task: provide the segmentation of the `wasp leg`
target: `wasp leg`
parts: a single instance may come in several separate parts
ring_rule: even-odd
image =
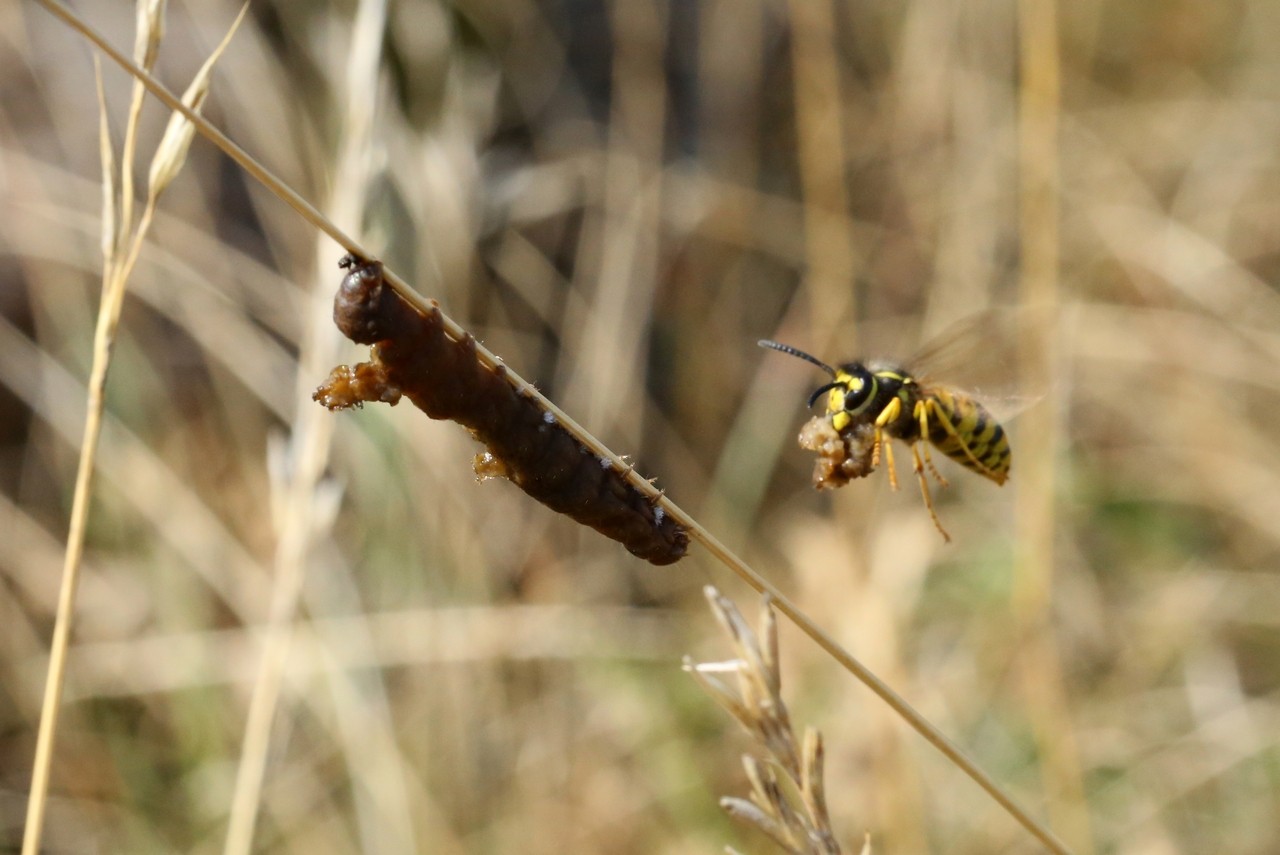
[[[934,411],[947,433],[957,440],[966,457],[977,467],[978,471],[995,480],[995,474],[991,469],[974,455],[967,441],[960,435],[951,422],[933,401],[922,401],[921,404],[927,404],[927,408]]]
[[[898,484],[891,445],[885,437],[884,426],[897,419],[901,412],[901,402],[898,398],[894,398],[877,417],[875,423],[875,443],[873,451],[872,464],[873,468],[878,465],[880,452],[883,447],[891,489],[898,490]]]
[[[922,494],[924,502],[938,531],[943,535],[945,542],[950,542],[951,538],[948,533],[943,527],[935,509],[924,472],[924,465],[919,450],[920,443],[918,441],[910,445],[913,457],[913,466]]]
[[[936,468],[932,460],[927,444],[924,448],[924,457],[926,465],[941,487],[949,487],[949,482]]]
[[[878,455],[879,448],[883,446],[885,457],[885,462],[891,488],[896,491],[898,488],[898,483],[891,445],[881,429],[877,428],[876,435],[876,450]],[[875,462],[873,454],[873,467]]]
[[[915,415],[918,420],[922,439],[927,439],[929,435],[928,421],[930,408],[925,401],[918,401],[915,410]],[[946,487],[950,485],[947,479],[940,474],[933,462],[928,445],[923,448],[925,465],[941,486]]]

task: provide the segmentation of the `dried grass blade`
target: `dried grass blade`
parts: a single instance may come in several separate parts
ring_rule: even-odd
[[[117,216],[119,200],[114,149],[111,141],[110,130],[100,59],[95,55],[94,66],[99,113],[99,148],[102,176],[102,207],[101,246],[105,268],[110,269],[114,266],[120,242],[120,222]]]

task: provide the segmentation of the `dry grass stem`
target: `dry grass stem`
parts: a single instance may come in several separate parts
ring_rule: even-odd
[[[132,221],[133,176],[132,163],[145,90],[137,80],[126,126],[118,182],[114,172],[115,161],[110,141],[105,99],[99,74],[99,149],[103,175],[103,213],[100,242],[103,252],[102,286],[87,393],[86,416],[73,497],[61,584],[34,761],[23,843],[23,855],[35,855],[40,851],[53,757],[65,678],[67,654],[75,618],[76,594],[80,580],[85,536],[105,406],[105,389],[129,276],[151,223],[155,204],[164,182],[152,182],[144,214],[136,225]],[[154,63],[162,39],[164,3],[139,0],[135,52],[141,66],[149,69]],[[172,143],[157,150],[151,168],[171,180],[185,161],[186,147]],[[123,258],[118,250],[126,242],[131,248]]]
[[[1045,791],[1053,795],[1047,801],[1051,819],[1081,855],[1094,851],[1073,719],[1052,623],[1051,606],[1055,572],[1055,498],[1058,492],[1055,457],[1061,445],[1061,412],[1049,401],[1028,411],[1020,426],[1016,569],[1011,604],[1022,640],[1019,665],[1027,708],[1034,721]],[[1038,0],[1020,3],[1018,16],[1020,57],[1019,124],[1020,251],[1023,262],[1019,287],[1023,305],[1044,307],[1057,315],[1060,302],[1058,283],[1060,266],[1059,209],[1061,202],[1059,152],[1061,86],[1057,3]],[[1018,369],[1027,388],[1052,388],[1058,384],[1058,324],[1046,324],[1037,330],[1024,330],[1018,345]]]
[[[288,445],[279,455],[288,461],[272,468],[272,496],[277,540],[273,590],[258,670],[250,702],[223,851],[226,855],[239,855],[252,851],[272,741],[271,736],[295,635],[298,604],[312,548],[332,523],[336,502],[325,498],[335,490],[324,482],[334,421],[309,401],[306,381],[300,383]],[[336,220],[359,223],[364,217],[364,189],[371,184],[369,169],[373,115],[377,102],[369,93],[375,90],[387,9],[381,0],[360,3],[342,79],[344,118],[333,192],[328,207]],[[412,816],[402,782],[404,772],[386,716],[364,715],[358,725],[350,724],[352,703],[341,706],[352,779],[367,777],[380,795],[380,809],[370,810],[368,798],[356,800],[365,849],[372,851],[409,851],[416,849]],[[317,375],[332,361],[337,337],[332,327],[329,290],[323,285],[314,289],[310,325],[298,360],[305,374]],[[316,246],[316,268],[322,276],[330,270],[325,246]],[[371,707],[386,698],[379,682],[364,691]],[[342,698],[355,693],[352,689],[334,691]],[[333,678],[341,686],[346,678],[340,673]]]

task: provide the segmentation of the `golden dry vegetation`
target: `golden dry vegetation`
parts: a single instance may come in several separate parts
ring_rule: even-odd
[[[257,1],[215,69],[203,113],[645,474],[920,709],[1077,853],[1272,853],[1280,846],[1280,292],[1280,6],[1267,0],[1082,0],[1045,19],[1045,4],[791,1],[290,3]],[[752,613],[753,595],[695,543],[682,563],[657,569],[498,481],[476,484],[466,432],[400,405],[329,415],[308,397],[333,364],[363,358],[328,322],[342,251],[198,137],[160,204],[127,290],[109,380],[43,838],[48,852],[276,852],[679,853],[768,850],[766,840],[725,817],[717,799],[748,792],[740,756],[751,743],[679,667],[685,652],[707,661],[729,655],[700,593],[712,581]],[[0,849],[16,852],[22,833],[82,433],[103,262],[99,118],[91,48],[33,1],[0,12],[0,236],[7,261],[0,276]],[[952,544],[937,536],[899,453],[899,492],[881,474],[820,495],[795,439],[820,372],[754,344],[775,337],[834,362],[857,356],[880,328],[901,357],[948,323],[989,307],[1048,305],[1058,324],[1005,373],[1047,374],[1044,396],[1012,424],[1013,475],[1002,490],[943,460],[952,488],[934,492]],[[831,822],[846,850],[903,853],[1040,852],[1024,828],[785,621],[780,671],[792,717],[823,732]],[[180,93],[232,23],[234,3],[171,3],[154,73]],[[83,2],[78,9],[128,54],[135,13],[121,3]],[[103,83],[116,154],[128,115],[131,81],[108,63]],[[138,124],[140,183],[170,114],[150,98]]]

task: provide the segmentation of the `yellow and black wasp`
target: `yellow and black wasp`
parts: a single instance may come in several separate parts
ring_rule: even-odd
[[[890,437],[910,446],[914,468],[924,501],[937,528],[946,540],[951,540],[936,514],[925,473],[926,467],[943,487],[948,484],[934,466],[927,443],[966,468],[1002,486],[1010,474],[1011,450],[1005,428],[974,395],[932,380],[929,367],[971,356],[985,339],[989,346],[993,313],[986,313],[949,331],[914,358],[903,364],[882,360],[856,361],[833,367],[800,349],[770,340],[759,340],[759,345],[806,360],[824,370],[833,380],[817,388],[807,400],[810,407],[826,394],[827,406],[825,416],[810,423],[817,426],[816,438],[809,425],[801,436],[802,445],[827,457],[815,471],[815,485],[821,488],[839,486],[876,469],[882,456],[888,468],[891,487],[898,488]],[[839,446],[833,458],[830,443],[822,444],[823,432]]]

